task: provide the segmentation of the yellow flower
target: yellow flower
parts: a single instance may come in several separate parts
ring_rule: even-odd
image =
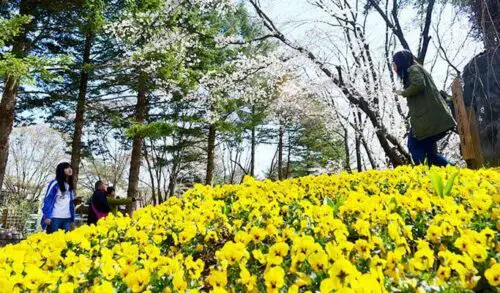
[[[274,245],[269,249],[269,253],[267,255],[267,263],[270,265],[280,265],[283,261],[283,259],[288,253],[289,248],[287,244],[283,242],[281,242]]]
[[[388,232],[391,239],[395,241],[401,237],[400,234],[398,224],[394,222],[391,222],[388,226]]]
[[[358,219],[354,225],[354,229],[358,232],[359,235],[364,236],[368,236],[371,234],[370,231],[370,224],[369,222],[362,219]]]
[[[58,290],[59,293],[73,293],[75,289],[75,287],[73,283],[67,282],[59,285]]]
[[[463,252],[467,252],[469,248],[472,244],[472,240],[468,237],[460,237],[454,242],[454,246],[461,250]]]
[[[289,248],[288,244],[284,243],[286,242],[281,242],[273,245],[269,250],[269,254],[275,255],[277,256],[284,257],[288,254]]]
[[[323,271],[328,270],[329,266],[328,259],[328,255],[323,251],[321,251],[318,253],[313,254],[308,257],[308,261],[312,267],[315,272],[319,272]]]
[[[129,275],[134,273],[134,272],[138,270],[137,266],[132,264],[133,265],[121,264],[119,265],[121,266],[120,273],[120,277],[121,275],[122,279],[126,279]]]
[[[193,224],[186,226],[184,230],[180,233],[179,234],[179,241],[181,244],[185,244],[195,237],[197,233],[195,228]]]
[[[227,261],[229,265],[236,263],[238,263],[244,258],[248,258],[248,253],[246,249],[245,244],[239,242],[235,243],[231,241],[227,242],[226,242],[224,246],[221,250],[216,252],[216,258],[221,261],[225,260]]]
[[[483,246],[477,245],[469,245],[468,248],[467,252],[474,262],[481,263],[485,261],[486,261],[488,255],[487,251]]]
[[[185,291],[187,287],[187,283],[184,279],[184,275],[183,271],[179,271],[175,273],[173,279],[173,283],[174,289],[178,292],[183,292]]]
[[[256,289],[257,283],[257,277],[250,274],[250,273],[246,268],[242,268],[240,272],[240,282],[244,285],[245,285],[247,290],[251,292],[252,291],[255,289]]]
[[[333,265],[329,272],[329,276],[333,283],[327,285],[332,285],[334,290],[339,290],[343,288],[347,284],[354,280],[358,273],[356,269],[352,264],[352,263],[345,259],[338,259]]]
[[[214,288],[209,292],[214,293],[225,293],[228,291],[223,288],[220,287],[216,287]]]
[[[245,245],[247,245],[251,240],[251,236],[247,233],[244,231],[238,231],[235,236],[234,239],[235,242],[237,243],[241,243]]]
[[[114,292],[114,289],[111,283],[106,281],[105,281],[98,285],[96,285],[92,288],[92,292],[97,293],[110,293]]]
[[[78,258],[76,254],[71,250],[69,250],[66,254],[65,258],[62,259],[62,263],[66,266],[69,266],[77,262],[78,260]]]
[[[323,293],[328,293],[333,292],[336,288],[337,287],[337,283],[331,278],[327,278],[323,280],[320,285],[320,292]]]
[[[212,288],[214,292],[234,292],[240,290],[255,293],[261,289],[270,292],[310,292],[314,290],[324,292],[385,292],[385,280],[397,290],[422,292],[433,286],[460,291],[473,291],[482,277],[493,287],[499,287],[500,269],[493,255],[500,253],[500,244],[496,240],[500,222],[499,171],[460,169],[460,180],[455,182],[453,194],[443,198],[435,196],[428,174],[433,172],[447,179],[459,169],[453,167],[401,166],[393,170],[371,171],[349,174],[310,176],[281,181],[260,181],[247,177],[241,185],[195,186],[185,192],[181,198],[172,197],[162,204],[139,209],[132,217],[108,217],[96,226],[82,226],[69,233],[35,234],[17,245],[0,248],[0,292],[77,291],[88,293],[115,292],[114,286],[130,286],[129,292],[149,292],[158,289],[148,284],[152,275],[160,276],[160,282],[171,280],[162,292],[197,292],[203,288]],[[424,234],[412,232],[418,218],[423,217],[428,228]],[[204,274],[205,264],[202,260],[210,260],[210,273]],[[91,283],[87,279],[90,272],[97,274]],[[470,227],[488,227],[478,232]],[[351,243],[352,232],[359,237]],[[333,201],[336,211],[330,206]]]
[[[272,267],[265,272],[264,275],[265,284],[268,292],[278,292],[285,284],[285,279],[284,281],[285,273],[282,267]]]
[[[435,225],[431,225],[428,229],[426,238],[430,241],[434,243],[439,243],[441,240],[441,233],[442,235],[441,227]]]
[[[258,227],[252,227],[250,231],[250,236],[252,240],[256,244],[261,242],[265,238],[267,234],[266,230],[263,229]]]
[[[491,286],[497,287],[500,286],[500,264],[494,264],[494,265],[485,271],[485,276]]]
[[[298,286],[294,284],[295,285],[290,286],[288,289],[287,293],[299,293],[299,288]]]
[[[113,279],[116,276],[117,272],[117,265],[116,265],[111,261],[107,261],[101,268],[101,272],[103,277],[107,280],[109,281]]]
[[[277,232],[277,229],[275,225],[271,224],[267,225],[266,229],[267,235],[271,237],[276,236]]]
[[[150,272],[145,269],[141,269],[129,275],[125,278],[125,280],[124,281],[128,287],[133,292],[142,292],[149,283],[150,279]]]
[[[191,255],[185,259],[185,266],[190,278],[195,279],[199,279],[204,268],[204,264],[202,260],[200,259],[194,261]]]
[[[485,238],[488,245],[491,245],[493,242],[495,234],[495,231],[494,231],[488,227],[481,231],[481,235]]]
[[[385,268],[387,261],[383,259],[382,259],[377,255],[371,259],[370,262],[370,269],[375,270],[382,270]]]
[[[0,274],[0,288],[2,288],[3,292],[12,292],[15,284],[10,280],[4,276],[1,276]]]
[[[227,282],[227,273],[226,271],[212,270],[210,274],[207,279],[210,285],[215,288],[218,287],[223,288],[226,286]]]
[[[202,252],[204,250],[204,246],[200,244],[197,244],[195,248],[196,251],[198,252]]]
[[[253,250],[252,253],[253,257],[262,264],[265,264],[266,262],[266,258],[264,254],[263,254],[261,250],[255,249],[257,250]]]
[[[297,278],[294,284],[295,285],[299,287],[309,286],[311,284],[312,280],[309,276],[301,272],[298,272],[297,274]]]
[[[417,270],[424,271],[429,269],[433,267],[434,261],[434,255],[432,250],[428,249],[421,249],[416,252],[413,259],[412,258],[411,263]]]
[[[445,281],[449,279],[451,275],[451,268],[450,268],[446,266],[440,266],[437,272],[437,274],[438,278],[442,281]]]
[[[384,290],[383,285],[377,280],[378,276],[374,274],[370,273],[366,274],[364,274],[359,277],[358,281],[353,283],[352,288],[354,292],[384,292]]]
[[[454,227],[452,226],[447,222],[443,222],[440,227],[441,227],[441,231],[443,236],[449,236],[447,237],[453,236],[453,235],[455,231]]]
[[[23,280],[23,286],[30,290],[34,290],[38,289],[39,286],[45,282],[46,275],[42,270],[37,267],[33,265],[31,265],[26,267],[25,271],[26,275]]]
[[[211,242],[211,241],[215,242],[219,240],[218,236],[217,235],[216,231],[209,231],[204,238],[204,241],[207,242]]]
[[[370,258],[371,254],[371,247],[369,243],[366,240],[362,239],[358,239],[355,243],[355,248],[358,253],[361,257],[361,258],[366,259]]]

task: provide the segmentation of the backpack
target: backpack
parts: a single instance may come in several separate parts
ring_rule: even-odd
[[[453,98],[449,95],[448,95],[446,91],[441,90],[440,93],[440,95],[441,97],[448,106],[449,109],[454,119],[456,120],[456,116],[455,112],[454,105],[451,98]]]
[[[107,213],[98,211],[93,204],[92,202],[91,207],[96,216],[97,221],[98,220],[107,216],[109,214]]]

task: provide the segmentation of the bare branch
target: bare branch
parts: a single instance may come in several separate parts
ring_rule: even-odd
[[[410,50],[408,43],[405,38],[400,25],[399,21],[397,0],[393,0],[393,3],[392,16],[394,20],[394,23],[391,22],[388,16],[381,8],[378,3],[374,0],[368,0],[369,3],[373,5],[373,6],[384,20],[386,24],[393,32],[398,38],[400,42],[404,49]]]

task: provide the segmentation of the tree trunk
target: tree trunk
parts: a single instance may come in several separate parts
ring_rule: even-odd
[[[212,123],[209,127],[208,139],[207,158],[207,166],[205,184],[207,185],[211,185],[212,183],[214,167],[215,155],[216,130],[216,125]]]
[[[291,156],[292,146],[291,141],[290,132],[288,132],[288,140],[287,157],[286,173],[285,177],[287,180],[290,176],[291,170]]]
[[[135,136],[133,140],[132,153],[130,164],[129,179],[127,194],[128,197],[137,197],[138,193],[139,177],[140,173],[143,138],[139,136]],[[141,74],[139,78],[138,87],[138,91],[136,108],[135,113],[135,123],[144,123],[147,109],[148,102],[146,92],[146,77]],[[129,205],[128,210],[129,214],[132,215],[132,207],[133,206]]]
[[[348,138],[348,132],[347,128],[344,128],[344,148],[346,157],[345,166],[346,171],[350,173],[352,172],[350,165],[350,154]]]
[[[230,162],[231,170],[230,179],[230,184],[233,184],[234,182],[235,177],[236,173],[237,163],[239,159],[238,156],[238,150],[236,150],[236,154],[235,157],[234,162]],[[230,161],[232,160],[232,152],[230,152],[229,155]]]
[[[19,76],[7,73],[3,78],[4,84],[2,98],[0,102],[0,191],[2,188],[6,170],[9,152],[9,137],[13,128],[13,125],[15,117],[15,107],[17,94],[20,80]],[[33,20],[28,24],[27,24],[18,36],[14,39],[11,52],[15,56],[19,58],[26,56],[29,49],[29,41],[27,37],[28,32],[33,28],[35,21]],[[21,1],[19,12],[20,15],[29,15],[28,1]]]
[[[160,169],[159,176],[157,178],[157,195],[159,199],[162,198],[161,184],[161,180],[162,178],[161,173],[162,173]]]
[[[147,146],[144,146],[144,157],[147,164],[149,176],[150,177],[152,193],[153,205],[155,205],[157,204],[157,200],[155,192],[155,186],[153,173],[151,164],[149,158],[147,150]]]
[[[357,171],[360,172],[362,171],[361,152],[361,145],[360,136],[357,132],[355,135],[355,147],[357,166]]]
[[[361,139],[363,146],[364,147],[366,152],[372,169],[377,169],[377,165],[375,161],[364,136],[362,136]]]
[[[75,126],[72,143],[71,160],[71,164],[73,171],[73,180],[74,190],[77,190],[78,176],[79,172],[79,168],[81,157],[81,144],[84,122],[85,105],[86,99],[87,89],[89,77],[89,72],[85,69],[86,65],[90,64],[90,56],[93,38],[93,34],[89,31],[86,35],[82,62],[82,66],[80,74],[80,78],[79,91],[76,111],[75,122]]]
[[[170,197],[174,195],[175,193],[176,181],[175,183],[175,179],[173,173],[170,177],[168,188],[168,196]]]
[[[250,172],[250,176],[254,177],[255,175],[255,158],[256,142],[256,138],[255,127],[253,124],[251,131],[251,153]]]
[[[279,133],[278,152],[278,179],[281,180],[283,179],[283,141],[284,131],[282,126],[280,125],[279,129]]]
[[[179,151],[176,151],[176,152],[172,161],[172,170],[169,176],[168,193],[168,197],[174,196],[177,181],[178,171],[180,163],[178,157],[180,156]]]
[[[273,157],[271,163],[269,171],[269,176],[272,180],[273,179],[273,175],[275,163],[275,160],[278,153],[278,148],[277,148]]]

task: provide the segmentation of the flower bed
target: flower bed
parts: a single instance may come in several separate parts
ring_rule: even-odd
[[[83,226],[69,233],[37,234],[14,246],[8,246],[0,250],[0,291],[10,292],[14,289],[67,292],[140,292],[148,290],[152,292],[190,291],[277,292],[334,291],[371,292],[445,289],[449,292],[457,292],[459,288],[479,290],[493,289],[500,284],[499,243],[500,172],[492,170],[460,170],[450,167],[443,169],[401,167],[395,170],[298,178],[281,182],[259,181],[247,178],[243,184],[209,187],[200,185],[186,192],[182,199],[172,198],[160,206],[142,208],[131,218],[110,216],[95,227]],[[456,176],[454,184],[446,184]]]

